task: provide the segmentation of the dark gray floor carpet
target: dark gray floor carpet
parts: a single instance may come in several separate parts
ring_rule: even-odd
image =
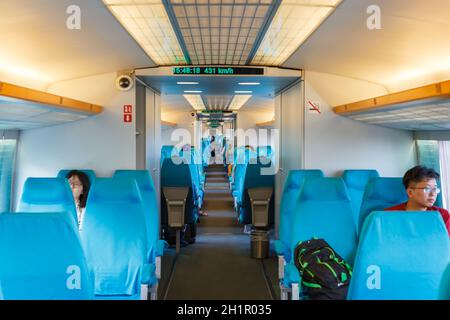
[[[206,179],[204,209],[209,215],[200,217],[198,228],[196,243],[183,248],[177,256],[174,249],[169,249],[163,258],[163,276],[160,283],[159,299],[192,300],[268,300],[278,298],[276,274],[277,261],[274,257],[263,260],[251,259],[250,254],[250,240],[249,235],[243,233],[243,227],[237,223],[233,207],[233,202],[223,166],[211,166],[208,170]]]

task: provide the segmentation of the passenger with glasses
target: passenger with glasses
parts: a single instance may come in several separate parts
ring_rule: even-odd
[[[81,232],[82,228],[82,225],[85,211],[86,203],[90,187],[90,182],[88,176],[84,172],[76,170],[71,170],[66,176],[69,182],[71,188],[75,203],[76,207],[78,222],[78,228]]]
[[[416,166],[407,171],[403,177],[403,181],[408,197],[408,201],[404,203],[385,209],[387,211],[437,211],[441,214],[447,230],[450,236],[450,216],[447,210],[433,205],[434,204],[441,190],[437,186],[437,180],[440,176],[435,170],[422,166]]]

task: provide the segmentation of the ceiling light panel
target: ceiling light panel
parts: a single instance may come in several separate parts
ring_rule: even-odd
[[[238,110],[253,96],[251,95],[235,95],[233,99],[230,104],[230,105],[228,109],[231,110]]]
[[[317,29],[327,16],[332,13],[342,0],[283,0],[280,5],[253,59],[251,64],[257,65],[278,66],[282,65],[289,57],[309,36],[313,31]]]
[[[184,96],[184,97],[190,104],[195,110],[205,110],[205,106],[203,102],[203,100],[200,95],[195,95],[187,94],[182,96]]]
[[[231,95],[224,95],[220,96],[208,95],[209,96],[205,96],[205,101],[207,105],[207,109],[212,110],[227,110],[227,108],[230,104],[232,100],[233,96]]]
[[[177,38],[161,0],[102,0],[107,7],[130,34],[157,65],[182,65],[187,63]]]
[[[175,15],[189,55],[193,65],[212,64],[244,65],[252,49],[259,32],[263,25],[267,14],[272,4],[273,0],[242,0],[238,1],[230,0],[169,0]]]

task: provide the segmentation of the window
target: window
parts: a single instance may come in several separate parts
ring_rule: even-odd
[[[16,140],[0,139],[0,212],[10,211],[11,201],[11,194],[14,163],[16,146]]]
[[[442,188],[442,182],[445,180],[441,173],[440,162],[441,162],[440,155],[441,154],[440,149],[440,142],[435,140],[416,140],[417,145],[418,159],[418,164],[431,168],[442,175],[438,182],[439,187]],[[443,208],[442,194],[441,192],[437,198],[435,205]]]
[[[441,177],[442,190],[443,206],[444,208],[449,209],[450,201],[450,141],[439,141],[439,157]]]

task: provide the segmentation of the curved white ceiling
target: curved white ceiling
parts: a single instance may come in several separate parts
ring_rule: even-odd
[[[373,0],[345,0],[335,11],[282,66],[335,74],[381,84],[390,92],[450,79],[450,0],[377,0],[376,4],[380,5],[382,30],[369,31],[366,26],[367,6],[374,4]],[[53,82],[125,69],[155,66],[151,60],[108,10],[100,0],[2,0],[0,4],[0,80],[43,90]],[[68,5],[80,5],[82,16],[82,30],[71,31],[65,27]]]
[[[329,73],[381,84],[390,92],[406,89],[444,80],[450,79],[450,0],[429,0],[425,1],[417,0],[345,0],[333,13],[283,65],[284,66]],[[377,4],[381,10],[381,30],[368,30],[366,23],[369,16],[366,12],[368,5]]]
[[[0,2],[0,80],[42,90],[54,82],[137,67],[147,67],[155,65],[108,10],[100,0],[9,0]],[[66,11],[70,5],[78,5],[81,10],[81,30],[69,30],[66,26],[66,21],[69,16]]]

